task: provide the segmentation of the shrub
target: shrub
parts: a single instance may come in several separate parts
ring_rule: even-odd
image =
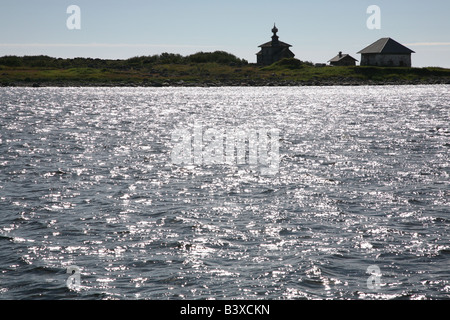
[[[237,58],[235,55],[222,51],[216,51],[211,53],[199,52],[190,56],[186,57],[187,63],[216,63],[220,64],[240,66],[248,63],[246,60]]]
[[[22,59],[18,57],[14,56],[5,56],[0,58],[0,65],[11,67],[18,67],[22,66]]]

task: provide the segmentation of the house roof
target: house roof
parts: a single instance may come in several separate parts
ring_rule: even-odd
[[[292,47],[292,45],[286,43],[281,41],[278,41],[277,46],[284,47]],[[271,41],[268,42],[263,44],[258,47],[264,48],[262,47],[271,47],[273,46],[273,42]]]
[[[360,51],[357,53],[364,54],[376,53],[391,54],[406,54],[415,53],[414,51],[402,45],[396,41],[391,38],[382,38]]]
[[[327,62],[337,62],[347,57],[353,59],[354,61],[358,61],[358,60],[352,57],[348,54],[343,54],[340,56],[339,54]]]

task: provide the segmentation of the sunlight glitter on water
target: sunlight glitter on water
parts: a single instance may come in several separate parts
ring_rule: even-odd
[[[37,89],[2,88],[1,111],[5,116],[0,119],[0,200],[3,206],[0,239],[4,245],[1,254],[1,297],[27,298],[34,292],[31,283],[19,287],[14,284],[42,282],[42,292],[49,296],[63,299],[66,293],[54,288],[65,287],[65,270],[70,264],[82,267],[83,290],[77,293],[80,298],[208,299],[213,298],[295,299],[300,298],[377,299],[449,297],[448,271],[443,268],[449,260],[449,169],[448,86],[386,87],[345,88],[162,88],[158,89],[58,88]],[[193,129],[196,122],[202,122],[205,128],[226,129],[239,127],[280,129],[280,157],[278,174],[269,178],[248,165],[175,165],[170,159],[172,131],[179,127]],[[366,270],[369,265],[378,265],[382,272],[380,293],[368,291]]]

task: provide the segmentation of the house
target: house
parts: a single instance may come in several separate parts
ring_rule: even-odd
[[[361,66],[372,66],[395,67],[412,67],[412,62],[411,55],[414,51],[402,45],[396,41],[391,38],[382,38],[380,39],[357,53],[361,53]]]
[[[289,44],[279,41],[279,37],[277,35],[278,29],[275,24],[271,32],[273,32],[272,41],[263,44],[259,46],[261,49],[257,54],[257,64],[265,66],[273,64],[273,63],[285,58],[294,58],[295,54],[288,48],[293,47]]]
[[[347,54],[343,54],[342,52],[339,52],[337,56],[328,61],[332,66],[355,66],[357,60]]]

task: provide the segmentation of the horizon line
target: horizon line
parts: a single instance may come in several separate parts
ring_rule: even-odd
[[[116,44],[106,43],[0,43],[0,47],[63,47],[77,47],[110,48],[172,48],[219,48],[223,46],[211,45],[196,45],[174,44],[134,44],[120,43]]]
[[[417,42],[415,43],[407,43],[404,45],[415,46],[449,46],[450,44],[450,42]]]

